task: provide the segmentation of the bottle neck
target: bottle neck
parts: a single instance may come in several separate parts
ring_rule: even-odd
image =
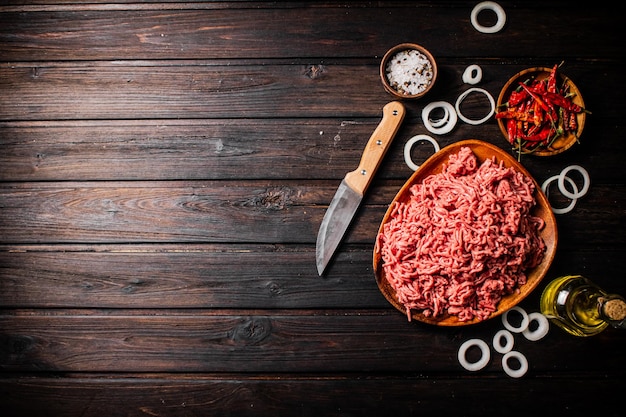
[[[609,294],[610,295],[603,296],[598,299],[601,316],[614,328],[622,328],[626,329],[626,300],[619,295]]]

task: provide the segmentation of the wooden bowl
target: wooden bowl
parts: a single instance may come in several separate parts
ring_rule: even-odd
[[[552,69],[545,67],[532,67],[519,72],[509,79],[502,89],[497,100],[496,107],[497,111],[505,109],[504,105],[508,100],[512,92],[519,87],[519,82],[524,82],[530,79],[544,80],[549,77]],[[586,117],[586,112],[577,113],[577,129],[573,132],[569,132],[559,137],[552,143],[550,147],[545,147],[529,152],[533,155],[542,156],[550,156],[560,154],[573,146],[582,134],[585,125]],[[582,95],[576,85],[569,78],[564,75],[557,69],[557,85],[568,84],[571,93],[575,94],[572,101],[583,108],[585,107]],[[496,119],[499,127],[507,142],[510,143],[506,127],[506,120],[502,119]],[[522,146],[521,152],[526,153],[529,151]],[[511,145],[517,152],[518,149]]]
[[[536,187],[535,198],[537,203],[532,210],[532,214],[541,218],[545,221],[545,227],[539,232],[546,245],[546,250],[541,263],[527,272],[527,282],[518,288],[518,292],[503,297],[497,306],[497,310],[490,315],[489,319],[498,316],[519,303],[531,293],[545,276],[554,258],[557,244],[557,229],[555,216],[547,199],[540,187],[525,168],[510,154],[498,147],[482,141],[471,139],[451,144],[433,155],[420,166],[398,192],[388,209],[379,228],[373,254],[373,267],[378,287],[386,299],[398,310],[406,315],[406,309],[397,299],[395,290],[388,282],[384,271],[378,236],[383,230],[384,225],[389,221],[395,202],[405,202],[409,199],[411,186],[422,182],[427,176],[441,172],[451,154],[455,154],[464,146],[469,146],[476,156],[479,164],[489,158],[495,157],[497,162],[502,162],[505,167],[511,167],[532,179]],[[462,326],[480,323],[476,318],[470,321],[460,321],[457,316],[449,315],[444,315],[440,317],[426,317],[419,311],[412,311],[411,318],[421,322],[442,326]]]
[[[381,61],[380,68],[380,77],[386,91],[398,99],[416,99],[421,97],[428,93],[432,88],[437,78],[437,65],[435,59],[427,49],[420,45],[413,43],[402,43],[390,49],[386,53]],[[413,62],[414,65],[410,65],[411,61],[415,61],[417,55],[420,59],[420,63]],[[401,71],[398,62],[401,59],[403,64]],[[389,67],[395,67],[395,71],[390,72]],[[410,86],[403,85],[405,82]]]

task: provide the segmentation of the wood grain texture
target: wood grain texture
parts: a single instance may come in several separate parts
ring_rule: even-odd
[[[44,310],[32,312],[16,310],[10,314],[0,314],[0,323],[3,330],[3,366],[6,371],[61,372],[226,372],[259,373],[283,372],[320,373],[365,372],[444,373],[465,374],[456,358],[456,351],[473,330],[453,330],[416,322],[407,322],[406,317],[396,311],[336,311],[328,310],[289,312],[253,310],[247,312],[146,310],[140,311]],[[623,376],[624,370],[612,366],[615,358],[601,353],[606,349],[617,352],[626,348],[626,333],[613,330],[590,342],[572,346],[568,335],[555,332],[541,341],[530,342],[518,334],[516,339],[516,349],[525,353],[535,376],[549,373],[560,374],[553,369],[568,369],[560,372],[592,372],[599,368],[607,378]],[[504,326],[496,319],[480,324],[483,329],[494,334]],[[494,351],[494,359],[487,370],[503,372]],[[590,357],[584,361],[577,360],[582,354]]]
[[[140,62],[70,63],[49,62],[0,65],[0,87],[4,93],[0,116],[4,120],[77,120],[176,119],[185,118],[218,119],[271,118],[279,113],[281,118],[352,117],[381,117],[382,107],[394,98],[385,92],[379,77],[377,58],[352,62],[343,60],[339,63],[258,63],[236,62],[232,63],[166,62],[160,61],[148,64]],[[589,110],[605,117],[619,117],[614,102],[606,99],[614,85],[609,80],[598,87],[597,81],[607,80],[607,71],[620,71],[622,62],[612,61],[591,68],[575,62],[565,64],[563,71],[585,93],[585,102]],[[461,80],[465,66],[444,61],[439,64],[440,74],[430,95],[453,103],[467,87]],[[481,61],[486,75],[480,86],[496,98],[508,79],[528,65],[515,64],[504,66]],[[477,100],[483,115],[487,102],[477,95],[463,101],[465,113],[471,108],[472,100]],[[421,110],[424,97],[410,107]],[[467,117],[480,117],[467,112]]]
[[[138,305],[143,308],[272,309],[342,308],[347,305],[360,309],[387,309],[391,307],[379,292],[370,262],[372,257],[371,245],[346,245],[338,254],[332,265],[332,274],[324,279],[319,278],[313,265],[314,251],[309,245],[185,244],[184,248],[176,244],[92,245],[39,245],[21,245],[0,247],[0,262],[3,279],[0,283],[1,308],[116,308],[131,309]],[[596,249],[584,250],[577,248],[571,251],[560,249],[551,268],[551,276],[565,275],[573,271],[583,269],[601,285],[612,288],[619,293],[626,292],[626,283],[610,279],[621,274],[618,250],[606,250],[602,258],[596,257]],[[538,292],[529,296],[529,305],[537,304]],[[547,279],[538,288],[543,289]]]
[[[9,183],[0,184],[0,204],[4,210],[0,230],[7,243],[210,243],[238,243],[245,242],[315,244],[318,226],[338,185],[336,181],[307,182],[306,186],[290,182],[208,182],[143,182],[115,183],[111,182]],[[624,227],[621,218],[625,210],[626,188],[622,185],[594,185],[594,192],[581,201],[577,211],[560,219],[559,226],[565,237],[564,248],[570,247],[569,240],[575,241],[577,246],[600,245],[608,249],[624,243],[625,235],[614,231]],[[346,237],[348,243],[372,244],[389,203],[400,189],[400,185],[389,186],[376,184],[368,192]],[[553,197],[550,204],[568,204]],[[585,223],[587,227],[576,227],[577,223]]]
[[[582,396],[572,395],[580,389],[579,374],[572,373],[561,377],[529,379],[523,379],[510,384],[493,384],[487,389],[472,376],[455,377],[441,376],[434,378],[418,374],[402,377],[393,374],[376,376],[366,374],[358,380],[334,375],[326,375],[309,378],[290,374],[266,378],[225,375],[194,376],[186,377],[175,374],[159,374],[152,376],[132,375],[125,377],[98,374],[65,378],[32,378],[19,376],[0,381],[0,388],[9,400],[5,404],[4,412],[11,417],[27,414],[77,416],[178,416],[204,414],[209,410],[213,415],[230,416],[291,416],[295,414],[303,417],[361,415],[367,410],[367,415],[378,415],[406,413],[417,415],[441,408],[467,416],[494,415],[511,406],[510,397],[524,404],[524,413],[551,413],[556,415],[572,413],[572,409],[581,414],[597,412],[597,406]],[[598,391],[611,392],[615,387],[608,379],[584,376]],[[613,417],[621,416],[618,404],[607,401],[602,407],[603,414]],[[489,380],[493,382],[498,377],[496,372]]]
[[[606,27],[619,27],[621,21],[611,8],[593,7],[564,3],[548,4],[544,2],[504,2],[508,15],[506,32],[497,33],[488,38],[474,29],[469,21],[474,2],[429,2],[417,3],[395,2],[383,9],[366,2],[339,4],[329,2],[313,5],[307,3],[275,4],[252,3],[244,9],[225,9],[203,10],[209,6],[192,3],[178,11],[161,5],[118,6],[119,10],[111,10],[112,6],[92,6],[93,11],[77,5],[75,11],[54,6],[34,11],[9,11],[1,14],[0,47],[9,61],[39,60],[43,57],[58,60],[104,60],[135,59],[195,59],[207,57],[223,59],[252,58],[261,59],[281,57],[294,58],[380,57],[394,44],[417,39],[436,56],[451,56],[469,59],[475,56],[514,58],[522,57],[551,57],[555,55],[551,39],[566,39],[570,41],[559,44],[558,55],[582,58],[615,57],[621,54],[621,43],[617,37],[605,36],[602,42],[596,42],[594,37],[580,35],[586,33],[605,33]],[[527,36],[531,19],[533,29],[541,32],[539,36]],[[577,13],[576,26],[567,19],[568,13]],[[129,12],[133,13],[133,19],[119,19]],[[565,6],[574,9],[565,12]]]
[[[524,157],[521,162],[540,183],[573,163],[587,168],[592,186],[570,214],[558,216],[559,245],[547,279],[580,272],[612,292],[626,294],[622,260],[626,242],[626,181],[622,81],[624,64],[622,39],[612,34],[624,20],[612,7],[566,2],[502,1],[508,23],[499,34],[480,34],[470,24],[470,1],[316,2],[218,2],[71,0],[6,0],[0,7],[0,401],[3,416],[308,416],[453,415],[480,416],[506,413],[511,416],[597,414],[595,398],[603,398],[602,417],[621,416],[621,406],[611,399],[623,389],[625,373],[618,364],[626,345],[626,333],[610,329],[592,338],[576,339],[553,327],[545,339],[533,343],[516,334],[514,348],[527,356],[531,368],[523,378],[511,379],[502,372],[501,354],[494,353],[483,372],[467,373],[456,361],[458,346],[471,337],[490,341],[503,324],[497,319],[466,328],[446,329],[409,321],[380,294],[373,275],[372,254],[377,229],[389,203],[412,173],[403,158],[404,144],[415,134],[428,134],[420,112],[428,101],[443,100],[453,103],[468,87],[461,79],[466,66],[479,63],[484,74],[479,86],[495,97],[509,77],[524,68],[562,63],[562,70],[581,90],[590,113],[580,142],[565,153],[551,158]],[[440,74],[434,90],[422,100],[405,102],[407,114],[326,276],[318,277],[315,265],[315,240],[320,221],[342,177],[356,168],[367,141],[381,119],[383,106],[392,100],[379,81],[379,60],[391,46],[412,41],[426,46],[437,59]],[[442,147],[468,138],[508,147],[494,119],[477,126],[459,122],[450,134],[434,136]],[[482,119],[489,103],[479,94],[468,96],[461,107],[465,116]],[[432,155],[432,146],[421,144],[410,153],[417,164]],[[521,305],[536,312],[545,281]],[[569,203],[552,187],[550,199],[556,206]]]
[[[290,179],[311,180],[328,179],[339,180],[356,167],[367,141],[380,119],[379,115],[366,118],[257,119],[225,120],[202,119],[123,121],[96,121],[0,122],[0,180],[13,181],[220,180],[275,180]],[[611,119],[604,119],[606,123],[591,122],[580,142],[569,150],[567,158],[524,158],[525,167],[539,180],[573,160],[588,167],[596,183],[620,183],[626,175],[621,155],[626,151],[626,142],[619,140],[621,127]],[[409,114],[391,146],[375,179],[407,180],[412,172],[403,159],[403,147],[413,135],[429,133],[418,118],[419,108],[408,103]],[[436,137],[441,147],[454,143],[457,138],[476,138],[504,147],[508,146],[494,123],[486,123],[480,127],[458,124],[452,137]],[[417,143],[412,149],[411,157],[419,165],[433,153],[433,147],[427,143]]]

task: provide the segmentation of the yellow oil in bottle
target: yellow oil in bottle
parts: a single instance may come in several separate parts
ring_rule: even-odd
[[[624,322],[623,312],[619,317],[608,315],[605,307],[607,303],[617,303],[620,308],[625,308],[626,304],[623,298],[617,295],[608,294],[603,290],[585,277],[578,275],[571,275],[558,278],[548,284],[541,295],[540,306],[541,312],[549,318],[551,322],[571,334],[578,336],[591,336],[599,333],[615,321]]]

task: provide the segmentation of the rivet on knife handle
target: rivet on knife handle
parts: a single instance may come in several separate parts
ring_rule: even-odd
[[[363,195],[371,182],[375,173],[382,161],[395,135],[398,130],[405,115],[405,109],[402,103],[395,101],[384,106],[383,111],[383,118],[371,136],[362,155],[358,168],[345,176],[345,180],[351,189]]]

